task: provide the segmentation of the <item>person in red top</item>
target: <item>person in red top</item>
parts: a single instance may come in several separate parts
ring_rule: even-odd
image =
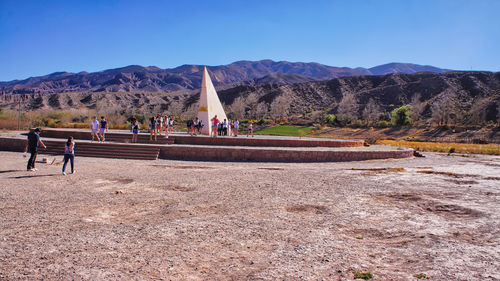
[[[211,134],[212,135],[215,137],[217,137],[217,128],[218,130],[219,118],[218,120],[217,115],[215,115],[214,118],[211,119],[212,123],[212,127]]]

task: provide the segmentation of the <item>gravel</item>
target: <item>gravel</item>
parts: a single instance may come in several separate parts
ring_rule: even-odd
[[[60,157],[53,165],[37,163],[38,172],[24,172],[26,162],[21,153],[0,152],[0,280],[71,279],[102,280],[257,280],[296,279],[319,280],[353,280],[355,272],[371,272],[375,280],[415,280],[414,275],[422,273],[434,280],[500,280],[500,157],[471,155],[467,156],[426,153],[426,158],[338,163],[236,163],[169,161],[165,160],[145,161],[76,157],[76,174],[61,175]]]

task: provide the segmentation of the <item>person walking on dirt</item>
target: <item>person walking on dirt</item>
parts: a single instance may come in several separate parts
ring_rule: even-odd
[[[92,121],[91,124],[91,131],[92,143],[94,140],[94,138],[95,136],[100,143],[99,132],[99,123],[96,116],[94,116]]]
[[[109,126],[108,122],[105,118],[104,116],[101,116],[100,126],[100,130],[99,131],[101,140],[99,141],[104,142],[105,140],[105,132],[108,132],[109,128]]]
[[[34,132],[29,132],[24,151],[25,155],[28,151],[30,153],[30,157],[27,164],[27,171],[36,171],[35,164],[36,159],[39,145],[40,146],[44,148],[46,148],[45,144],[41,141],[39,133],[40,133],[40,128],[36,128],[32,131]]]
[[[77,171],[74,170],[74,159],[75,155],[74,152],[75,144],[72,136],[70,136],[65,144],[64,163],[62,167],[62,174],[65,175],[66,175],[65,170],[69,159],[70,162],[71,168],[71,174],[73,174]]]

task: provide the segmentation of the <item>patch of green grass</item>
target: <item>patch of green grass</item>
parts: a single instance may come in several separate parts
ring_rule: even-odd
[[[373,278],[373,274],[372,274],[369,272],[355,272],[354,275],[354,279],[362,279],[367,280]]]
[[[279,125],[272,127],[263,129],[255,132],[256,135],[274,135],[289,136],[293,136],[300,137],[309,134],[313,129],[313,127],[296,126],[288,125]]]

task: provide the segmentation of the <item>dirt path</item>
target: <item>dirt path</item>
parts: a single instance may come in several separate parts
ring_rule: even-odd
[[[61,165],[37,164],[40,171],[33,173],[23,171],[26,164],[20,153],[0,152],[0,280],[68,279],[107,280],[198,280],[261,279],[353,280],[355,272],[371,272],[376,280],[415,280],[414,274],[422,273],[434,280],[500,280],[500,157],[483,156],[461,157],[426,153],[427,158],[363,162],[300,164],[183,162],[179,161],[143,161],[85,158],[76,158],[76,175],[60,176]]]

